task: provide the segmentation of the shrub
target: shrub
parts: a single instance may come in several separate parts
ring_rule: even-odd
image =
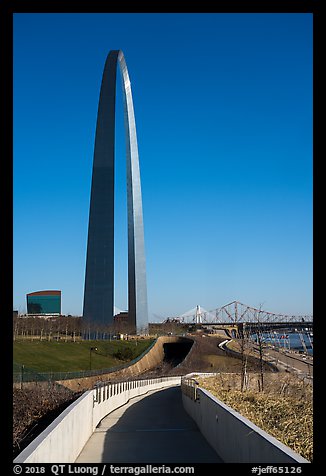
[[[80,392],[74,392],[62,386],[49,382],[41,383],[28,383],[23,389],[17,388],[13,388],[13,444],[14,456],[21,452],[49,423],[49,419],[51,420],[59,414],[73,401],[80,395]]]
[[[129,347],[125,347],[125,348],[120,349],[113,354],[113,356],[120,360],[127,361],[133,360],[134,354],[133,350]]]

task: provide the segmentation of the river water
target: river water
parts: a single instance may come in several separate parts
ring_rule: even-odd
[[[283,333],[272,331],[267,333],[263,333],[264,342],[271,344],[278,347],[294,350],[301,352],[306,352],[310,355],[313,355],[313,337],[311,332],[304,331],[300,332],[288,331],[284,331]],[[251,337],[256,341],[257,337],[254,333]]]

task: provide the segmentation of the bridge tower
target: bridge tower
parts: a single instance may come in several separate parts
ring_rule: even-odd
[[[195,323],[198,324],[202,323],[202,315],[200,307],[200,305],[197,305],[196,308],[195,319]]]

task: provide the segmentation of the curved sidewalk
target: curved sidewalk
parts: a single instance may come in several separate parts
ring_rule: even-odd
[[[195,422],[186,412],[183,407],[180,386],[151,392],[146,395],[134,398],[125,405],[114,411],[102,420],[85,446],[77,459],[75,463],[212,463],[219,463],[223,462],[201,434]]]

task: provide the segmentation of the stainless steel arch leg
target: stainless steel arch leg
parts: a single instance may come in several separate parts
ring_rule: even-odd
[[[136,128],[130,80],[125,59],[122,50],[114,50],[108,54],[104,69],[99,102],[94,153],[88,236],[85,281],[83,315],[90,323],[94,322],[105,325],[113,322],[114,280],[114,173],[115,151],[115,108],[116,86],[116,72],[118,63],[121,72],[124,106],[127,158],[127,198],[128,220],[128,305],[129,321],[134,327],[138,334],[148,334],[148,315],[145,254],[141,188]]]

